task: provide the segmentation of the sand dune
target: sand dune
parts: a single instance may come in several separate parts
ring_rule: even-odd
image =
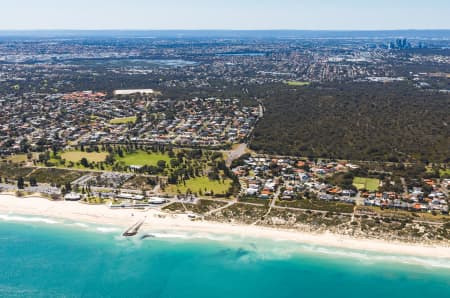
[[[317,234],[255,226],[235,225],[204,221],[192,221],[185,215],[174,215],[165,213],[152,209],[144,211],[132,210],[113,210],[104,205],[98,206],[87,205],[77,202],[69,202],[65,201],[53,202],[37,196],[21,198],[3,193],[0,197],[0,220],[15,221],[15,215],[29,215],[55,219],[54,225],[58,223],[58,219],[105,225],[124,229],[130,226],[138,220],[146,217],[146,222],[142,229],[144,233],[154,230],[171,232],[182,231],[201,232],[222,235],[235,235],[243,237],[267,238],[273,240],[282,240],[322,246],[326,246],[378,252],[380,253],[444,258],[450,258],[450,246],[432,246],[367,239],[358,239],[329,233]]]

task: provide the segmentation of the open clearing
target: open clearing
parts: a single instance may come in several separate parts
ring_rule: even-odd
[[[104,162],[108,154],[107,152],[89,152],[75,151],[71,151],[69,152],[65,152],[61,154],[61,158],[75,163],[80,161],[82,158],[86,158],[89,162]]]
[[[167,192],[174,194],[179,193],[183,194],[187,192],[188,188],[192,192],[200,194],[200,192],[204,194],[212,191],[215,195],[220,194],[226,194],[229,189],[230,189],[232,182],[230,179],[226,179],[223,183],[216,180],[211,180],[207,177],[199,177],[187,180],[185,186],[183,182],[177,185],[169,185],[166,189]]]
[[[131,117],[117,118],[110,120],[110,124],[119,125],[121,124],[134,123],[136,122],[137,118],[136,116],[133,116]]]
[[[370,191],[374,191],[378,190],[379,185],[380,181],[377,179],[373,178],[369,178],[355,177],[353,181],[353,185],[359,190],[364,189],[366,189]]]
[[[311,84],[309,82],[293,81],[289,81],[285,83],[287,83],[287,85],[292,86],[307,86]]]
[[[18,155],[14,155],[8,158],[7,160],[12,162],[15,163],[19,163],[26,162],[28,160],[27,155],[28,154],[16,154]]]
[[[157,152],[158,153],[152,153],[154,152],[149,153],[142,151],[136,151],[138,152],[127,154],[126,154],[122,157],[117,156],[115,157],[117,161],[122,162],[129,166],[133,165],[140,166],[145,166],[143,165],[152,166],[157,166],[158,161],[163,160],[168,164],[170,163],[170,157],[166,154],[161,153]]]

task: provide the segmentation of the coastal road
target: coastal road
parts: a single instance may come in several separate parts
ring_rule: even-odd
[[[207,212],[203,215],[205,216],[210,215],[217,212],[230,207],[236,203],[235,199],[234,201],[228,202],[227,205],[221,207]]]

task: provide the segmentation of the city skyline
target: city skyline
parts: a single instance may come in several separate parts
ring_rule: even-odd
[[[54,30],[58,29],[77,30],[108,30],[113,29],[136,30],[174,30],[181,29],[194,30],[209,29],[232,30],[260,30],[281,29],[304,30],[388,30],[411,29],[450,29],[450,22],[447,16],[450,11],[450,2],[441,0],[433,0],[428,2],[399,0],[394,3],[384,0],[373,3],[363,3],[353,0],[336,1],[326,0],[320,2],[284,0],[278,1],[268,0],[256,1],[252,0],[242,1],[231,0],[226,2],[198,0],[194,0],[187,3],[179,1],[169,0],[162,3],[157,1],[130,0],[127,4],[116,0],[109,1],[103,0],[92,1],[82,0],[70,3],[51,0],[43,0],[38,2],[26,0],[20,0],[9,3],[4,3],[2,8],[3,14],[0,20],[0,30]]]

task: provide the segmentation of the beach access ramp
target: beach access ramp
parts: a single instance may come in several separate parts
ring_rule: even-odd
[[[122,235],[122,236],[126,237],[130,237],[134,236],[138,234],[139,230],[145,222],[145,221],[147,217],[144,218],[138,221],[126,230]]]

